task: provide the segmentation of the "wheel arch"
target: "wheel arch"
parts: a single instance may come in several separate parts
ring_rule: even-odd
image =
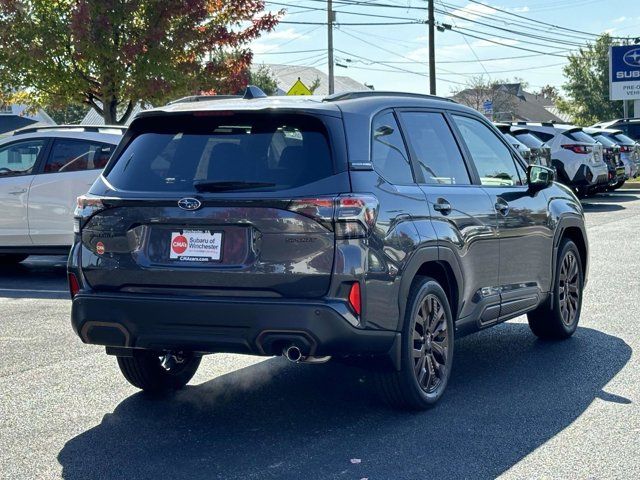
[[[460,268],[454,253],[450,249],[442,247],[426,247],[416,252],[404,273],[399,295],[400,307],[400,315],[398,328],[401,332],[404,322],[408,298],[411,287],[418,277],[425,276],[431,277],[439,283],[444,290],[450,303],[454,324],[458,317],[461,301],[460,297],[462,290],[462,276]]]
[[[588,241],[584,224],[582,220],[574,217],[563,217],[560,221],[554,242],[553,269],[553,286],[555,283],[555,279],[558,253],[561,242],[565,239],[569,239],[575,243],[578,249],[582,266],[584,281],[586,286],[589,264],[589,254]]]

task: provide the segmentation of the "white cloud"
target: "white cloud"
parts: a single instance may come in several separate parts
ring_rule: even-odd
[[[625,16],[621,16],[613,20],[613,23],[622,23],[628,20],[629,20],[629,18]]]
[[[307,38],[307,36],[297,31],[293,28],[288,28],[284,30],[275,31],[265,35],[263,38],[269,40],[287,40]]]
[[[518,7],[511,9],[512,12],[519,13],[525,13],[530,11],[529,7],[528,6],[524,6],[522,7]]]

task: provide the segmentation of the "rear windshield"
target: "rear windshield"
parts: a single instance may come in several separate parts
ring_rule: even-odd
[[[610,135],[619,143],[625,145],[627,145],[635,143],[635,141],[626,135],[621,133],[618,133]]]
[[[105,176],[116,189],[140,191],[179,191],[183,192],[206,191],[273,191],[294,188],[324,179],[335,173],[326,130],[320,119],[305,115],[258,114],[225,114],[216,116],[183,116],[158,119],[149,118],[138,123],[138,132]]]
[[[509,143],[513,146],[517,148],[521,142],[520,142],[510,134],[508,133],[503,133],[503,135],[508,142]]]
[[[564,136],[581,143],[588,143],[592,144],[595,143],[594,139],[590,136],[581,130],[576,131],[571,131],[563,132]]]
[[[619,128],[625,130],[626,134],[633,139],[637,140],[635,141],[640,141],[640,123],[627,123],[629,124],[616,126],[616,128]]]
[[[616,146],[615,142],[608,138],[602,135],[598,134],[593,134],[593,138],[606,147],[610,148]]]
[[[542,146],[544,142],[534,135],[530,133],[526,132],[519,133],[515,132],[514,134],[519,141],[525,145],[530,148],[538,148]]]

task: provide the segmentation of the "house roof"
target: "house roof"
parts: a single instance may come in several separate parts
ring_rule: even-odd
[[[328,95],[328,75],[315,67],[274,64],[264,64],[270,70],[278,85],[278,95],[285,95],[299,78],[309,88],[317,78],[321,82],[313,94],[322,95]],[[370,90],[365,85],[347,76],[334,76],[334,93],[339,93],[351,91]],[[255,65],[254,68],[258,68],[262,65]]]
[[[80,123],[80,125],[105,125],[104,119],[96,110],[92,108],[88,112]],[[125,125],[129,125],[135,116],[139,113],[146,109],[140,104],[136,104],[130,116]],[[100,106],[102,105],[100,102]]]

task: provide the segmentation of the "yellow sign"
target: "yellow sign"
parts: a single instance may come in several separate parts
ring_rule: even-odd
[[[287,95],[312,95],[312,93],[306,85],[298,78],[298,79],[290,89],[287,93]]]

